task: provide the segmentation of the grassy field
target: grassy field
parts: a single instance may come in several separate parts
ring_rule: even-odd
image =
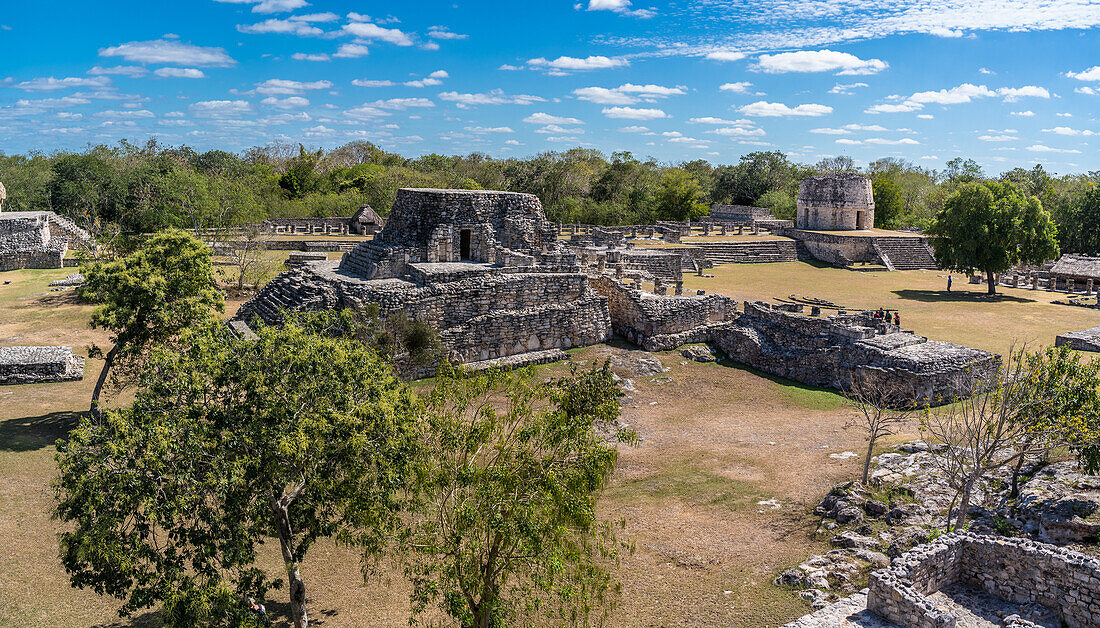
[[[623,420],[639,432],[639,445],[623,449],[619,466],[600,504],[606,518],[626,518],[623,536],[637,547],[616,570],[624,592],[610,623],[615,626],[778,626],[808,611],[795,595],[770,583],[781,570],[827,548],[826,539],[815,538],[812,507],[832,484],[852,478],[859,470],[860,458],[834,459],[828,454],[862,450],[860,432],[848,426],[851,416],[835,393],[765,376],[739,365],[686,363],[675,351],[656,355],[670,371],[657,376],[639,375],[635,358],[648,355],[617,343],[573,351],[573,360],[589,363],[611,359],[613,368],[636,388],[624,402]],[[54,441],[64,435],[87,405],[100,362],[89,360],[84,382],[0,387],[0,583],[0,626],[156,626],[156,613],[119,621],[112,600],[70,588],[56,552],[57,521],[51,518]],[[969,286],[955,276],[956,293],[946,294],[943,272],[859,272],[795,263],[717,266],[711,278],[686,276],[687,287],[751,300],[795,294],[825,298],[850,307],[900,308],[904,326],[931,337],[1003,352],[1015,340],[1051,343],[1055,334],[1100,325],[1100,311],[1052,305],[1052,293],[1006,289],[998,299],[986,299],[983,286]],[[408,622],[407,588],[395,571],[363,583],[354,551],[321,541],[311,551],[303,568],[312,614],[325,626],[403,626]],[[71,292],[50,292],[46,284],[69,270],[0,272],[0,317],[0,344],[67,344],[86,356],[86,345],[105,342],[104,334],[85,327],[90,308],[75,302]],[[262,565],[274,575],[281,571],[275,546],[268,544]],[[561,373],[562,364],[540,368],[545,375]],[[912,426],[895,441],[913,436]]]

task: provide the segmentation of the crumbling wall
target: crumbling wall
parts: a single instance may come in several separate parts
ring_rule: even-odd
[[[71,347],[57,346],[17,346],[15,347],[0,347],[0,385],[71,381],[83,379],[85,359],[72,353]]]
[[[42,212],[22,212],[17,215],[7,214],[0,219],[0,271],[28,268],[62,268],[68,242],[65,237],[52,238],[49,218]]]
[[[957,624],[955,616],[938,608],[927,596],[952,583],[960,582],[1005,600],[1017,603],[1037,603],[1057,613],[1068,628],[1082,628],[1100,625],[1100,609],[1095,602],[1100,596],[1100,559],[1062,548],[1022,538],[996,537],[965,532],[948,533],[931,543],[917,547],[894,560],[889,568],[872,573],[867,598],[867,609],[901,626],[908,628],[953,628]]]

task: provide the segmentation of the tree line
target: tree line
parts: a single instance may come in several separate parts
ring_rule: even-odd
[[[496,189],[538,194],[551,221],[608,225],[637,224],[701,218],[712,204],[738,204],[768,207],[780,218],[793,218],[798,184],[806,176],[837,171],[860,171],[873,180],[877,227],[926,229],[960,185],[988,179],[1015,185],[1026,195],[1037,197],[1055,221],[1061,250],[1100,255],[1100,171],[1056,177],[1039,165],[1030,169],[1016,168],[993,177],[972,160],[955,158],[941,170],[927,169],[897,158],[878,159],[859,170],[850,157],[826,158],[814,164],[798,164],[779,151],[752,152],[729,164],[712,164],[704,159],[670,164],[624,152],[603,153],[592,148],[545,152],[526,158],[493,158],[480,152],[453,156],[431,154],[410,158],[383,150],[368,141],[356,141],[331,150],[308,150],[302,145],[275,143],[235,153],[219,150],[198,152],[188,146],[169,147],[152,140],[140,145],[123,141],[116,146],[94,146],[78,153],[0,155],[0,179],[8,188],[7,210],[53,210],[96,232],[115,228],[126,233],[150,233],[168,228],[201,229],[236,226],[270,217],[347,216],[364,203],[386,216],[400,187]]]

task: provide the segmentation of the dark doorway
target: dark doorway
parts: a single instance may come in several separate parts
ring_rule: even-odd
[[[471,259],[471,231],[468,229],[463,229],[460,233],[460,259],[464,261]]]

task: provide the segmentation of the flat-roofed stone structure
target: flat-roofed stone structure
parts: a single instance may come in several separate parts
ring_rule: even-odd
[[[706,219],[718,223],[733,223],[734,225],[745,224],[751,225],[756,220],[775,220],[770,209],[752,206],[713,204]]]
[[[787,306],[783,309],[761,302],[746,302],[743,313],[730,324],[713,330],[713,341],[730,358],[766,372],[804,383],[844,390],[850,388],[854,378],[863,376],[884,377],[889,386],[895,389],[898,396],[919,405],[939,405],[969,393],[969,379],[995,367],[999,360],[995,354],[943,341],[932,341],[873,318],[869,313],[848,314],[819,318],[801,315],[801,306]]]
[[[378,304],[383,317],[401,310],[414,320],[422,320],[437,330],[452,362],[470,364],[529,354],[538,362],[560,350],[603,342],[611,331],[606,299],[592,289],[575,256],[557,238],[557,228],[545,219],[541,204],[535,195],[492,191],[401,189],[384,228],[372,241],[362,243],[338,262],[313,262],[279,275],[239,310],[238,318],[249,322],[256,316],[268,323],[280,323],[285,309],[298,310],[361,308],[371,303]],[[509,359],[509,366],[524,360]]]
[[[835,173],[804,178],[800,185],[796,203],[796,227],[800,229],[836,231],[872,229],[874,224],[874,202],[871,180],[857,173]]]
[[[1069,332],[1056,336],[1055,342],[1055,346],[1060,346],[1067,345],[1072,349],[1083,351],[1089,351],[1100,352],[1100,326],[1076,332]]]
[[[73,354],[71,347],[59,346],[17,346],[13,347],[0,347],[0,385],[5,385],[83,380],[85,358]]]
[[[69,220],[49,211],[29,211],[25,212],[0,212],[0,271],[28,268],[46,269],[63,267],[66,254],[71,244],[82,244],[89,241],[89,235]]]

